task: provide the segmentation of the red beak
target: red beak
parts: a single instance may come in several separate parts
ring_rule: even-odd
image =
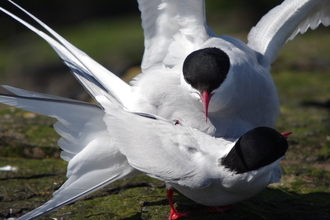
[[[204,110],[204,111],[206,122],[207,124],[208,116],[208,110],[209,102],[212,96],[212,94],[210,94],[206,91],[204,91],[201,95],[200,93],[200,98],[202,102]]]
[[[291,132],[285,132],[281,134],[287,139],[290,137],[288,136],[292,134],[292,132]]]

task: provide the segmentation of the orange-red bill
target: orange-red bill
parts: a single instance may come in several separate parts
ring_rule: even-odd
[[[201,95],[200,93],[200,98],[202,102],[205,116],[206,122],[207,124],[208,116],[208,110],[209,102],[212,96],[212,94],[210,94],[206,91],[204,91]]]
[[[292,134],[292,132],[291,132],[285,132],[281,134],[287,139],[290,137],[288,136]]]

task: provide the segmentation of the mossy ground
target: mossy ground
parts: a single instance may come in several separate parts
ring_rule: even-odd
[[[289,42],[281,53],[273,67],[272,74],[279,91],[281,106],[281,112],[276,127],[280,132],[289,131],[293,132],[289,139],[290,148],[282,162],[283,176],[281,182],[272,185],[258,195],[248,200],[235,204],[235,208],[222,214],[209,214],[205,213],[206,208],[191,201],[176,192],[174,198],[178,211],[191,211],[191,217],[186,219],[320,219],[330,219],[330,114],[330,69],[329,65],[330,57],[329,31],[322,29],[321,31],[308,33],[295,39],[294,43]],[[0,172],[0,219],[19,216],[39,206],[51,198],[54,191],[59,188],[66,179],[66,163],[59,158],[59,149],[56,144],[58,136],[52,129],[53,119],[29,113],[16,109],[2,106],[0,110],[0,167],[7,165],[18,167],[18,171],[12,172]],[[168,214],[168,204],[163,183],[142,175],[132,179],[118,181],[82,199],[40,219],[123,219],[127,220],[148,219],[152,220],[166,219]],[[96,36],[115,35],[112,33],[99,33],[106,24],[102,23],[90,32]],[[92,41],[92,35],[88,35],[78,47],[85,46],[88,51],[87,39]],[[246,36],[246,33],[234,33],[235,37]],[[29,61],[30,64],[35,62],[39,65],[39,61]],[[105,40],[99,39],[101,46]],[[210,25],[214,30],[218,27]],[[115,51],[120,49],[115,47]]]

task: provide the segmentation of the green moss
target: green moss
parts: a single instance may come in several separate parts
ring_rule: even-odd
[[[317,153],[318,159],[320,161],[326,161],[330,159],[330,145],[329,136],[327,136],[327,138],[321,150]]]

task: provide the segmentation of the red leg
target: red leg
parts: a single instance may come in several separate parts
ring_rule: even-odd
[[[211,213],[224,213],[224,212],[232,209],[235,207],[232,205],[229,205],[225,206],[212,206],[207,208],[206,212]]]
[[[173,194],[173,191],[170,189],[168,189],[166,190],[169,203],[170,209],[170,214],[168,218],[170,220],[175,220],[180,218],[181,217],[188,217],[189,215],[189,213],[188,212],[182,213],[176,211],[174,207],[172,198]]]

